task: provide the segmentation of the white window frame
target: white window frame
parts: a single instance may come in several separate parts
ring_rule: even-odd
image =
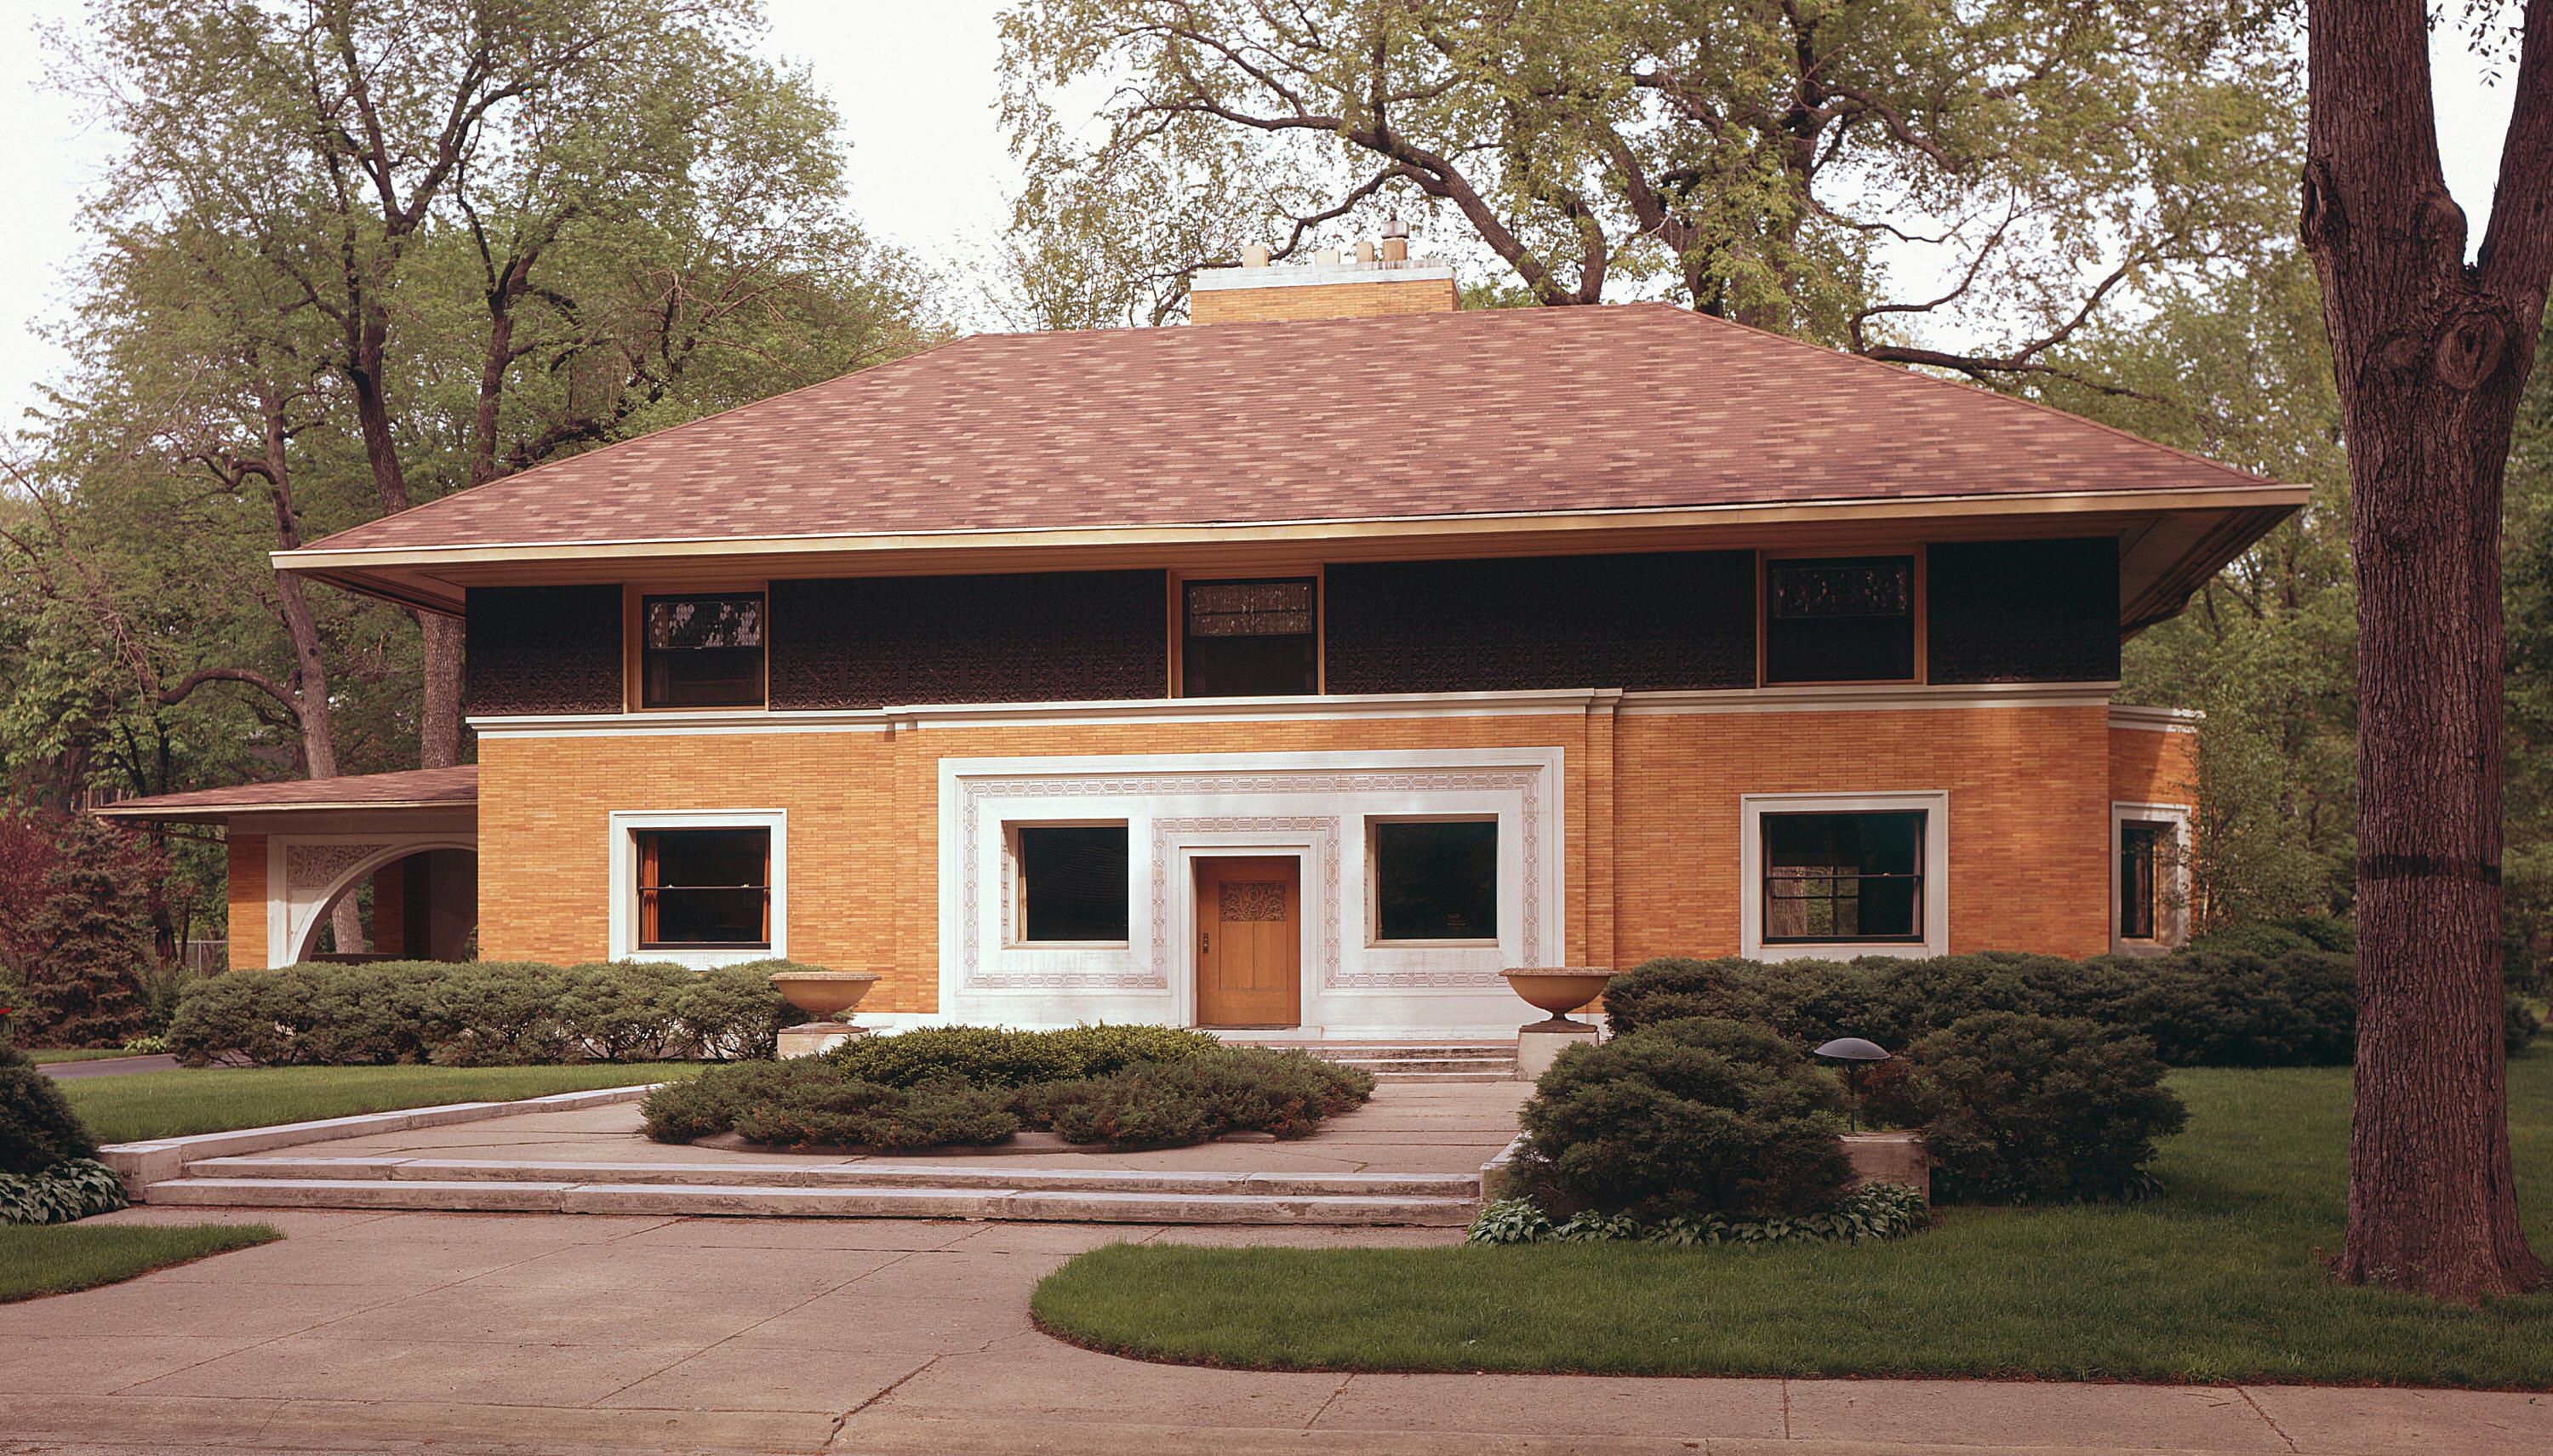
[[[2191,879],[2189,862],[2191,806],[2186,805],[2115,801],[2111,804],[2107,876],[2109,938],[2114,954],[2160,954],[2187,944]],[[2127,939],[2120,934],[2122,904],[2120,878],[2124,826],[2130,823],[2170,825],[2174,850],[2164,869],[2168,879],[2158,877],[2163,902],[2157,908],[2157,936],[2151,939]]]
[[[1495,948],[1500,944],[1498,937],[1403,939],[1385,938],[1380,931],[1380,862],[1377,828],[1386,824],[1438,823],[1487,823],[1493,827],[1497,853],[1493,890],[1494,912],[1502,924],[1510,912],[1505,891],[1506,831],[1498,812],[1451,812],[1436,814],[1388,814],[1364,816],[1365,862],[1364,887],[1366,942],[1368,949],[1464,949]]]
[[[1949,820],[1947,791],[1896,791],[1858,794],[1793,793],[1741,795],[1740,804],[1740,954],[1763,960],[1810,958],[1846,959],[1862,955],[1937,956],[1948,953]],[[1762,920],[1763,871],[1762,819],[1767,814],[1822,814],[1922,811],[1926,816],[1924,834],[1923,941],[1764,944]]]
[[[1034,818],[1002,821],[1003,886],[1006,919],[1002,929],[1002,945],[1006,950],[1054,951],[1124,950],[1131,949],[1135,919],[1134,836],[1132,821],[1122,816],[1084,819],[1055,819]],[[1130,877],[1126,886],[1129,938],[1098,941],[1030,940],[1025,933],[1026,911],[1024,861],[1019,839],[1021,830],[1047,828],[1114,828],[1127,833]]]
[[[787,877],[787,812],[784,808],[669,811],[616,811],[610,814],[610,953],[613,960],[668,961],[699,969],[763,959],[786,959],[788,954]],[[638,860],[634,840],[640,831],[691,830],[766,830],[769,837],[770,945],[763,948],[641,949],[637,944]]]

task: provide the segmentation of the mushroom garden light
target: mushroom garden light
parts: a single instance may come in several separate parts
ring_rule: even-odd
[[[1858,1088],[1858,1069],[1863,1063],[1891,1060],[1891,1054],[1874,1043],[1861,1038],[1845,1037],[1832,1040],[1815,1049],[1813,1055],[1844,1064],[1848,1095],[1848,1130],[1857,1131],[1857,1115],[1860,1099]]]

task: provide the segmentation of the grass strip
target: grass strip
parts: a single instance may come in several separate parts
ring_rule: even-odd
[[[2344,1230],[2350,1083],[2347,1068],[2181,1071],[2171,1081],[2191,1105],[2190,1129],[2167,1143],[2156,1168],[2167,1191],[2146,1204],[1948,1210],[1938,1229],[1908,1240],[1841,1246],[1683,1249],[1620,1245],[1334,1250],[1113,1246],[1075,1259],[1038,1287],[1034,1312],[1051,1331],[1087,1345],[1142,1357],[1256,1369],[1570,1372],[1654,1375],[2017,1377],[2074,1380],[2304,1382],[2553,1389],[2553,1291],[2468,1308],[2333,1283],[2320,1261]],[[2511,1064],[2512,1130],[2528,1234],[2539,1250],[2553,1250],[2553,1057],[2540,1050]]]
[[[46,1226],[0,1226],[0,1303],[73,1291],[124,1281],[152,1271],[277,1240],[281,1234],[267,1224],[197,1224],[193,1225],[104,1224],[86,1222]]]
[[[595,1064],[532,1066],[455,1067],[416,1065],[175,1069],[64,1081],[61,1089],[100,1143],[123,1143],[459,1102],[512,1100],[569,1091],[659,1082],[698,1074],[702,1064]]]

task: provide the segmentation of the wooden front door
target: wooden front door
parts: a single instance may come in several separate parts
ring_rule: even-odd
[[[1207,857],[1195,861],[1197,945],[1197,1023],[1209,1027],[1290,1027],[1300,1024],[1300,906],[1299,861],[1291,857]]]

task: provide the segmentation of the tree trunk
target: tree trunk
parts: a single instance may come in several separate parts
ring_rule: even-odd
[[[2311,109],[2301,227],[2320,279],[2342,401],[2354,492],[2352,533],[2359,583],[2359,1020],[2349,1220],[2338,1275],[2466,1301],[2537,1288],[2548,1277],[2520,1230],[2508,1132],[2499,963],[2503,669],[2498,521],[2506,456],[2544,303],[2544,271],[2524,255],[2542,239],[2521,242],[2468,271],[2465,217],[2446,191],[2437,152],[2422,0],[2312,0],[2309,45]],[[2527,91],[2545,89],[2541,25],[2529,25],[2509,164],[2526,168]],[[2531,189],[2510,190],[2506,167],[2498,205],[2530,227]]]
[[[416,613],[423,640],[423,665],[419,722],[419,767],[452,767],[460,762],[461,737],[462,632],[459,620],[435,613]],[[355,333],[353,367],[347,372],[355,395],[359,427],[385,515],[407,509],[409,501],[384,382],[387,323],[369,322]]]

